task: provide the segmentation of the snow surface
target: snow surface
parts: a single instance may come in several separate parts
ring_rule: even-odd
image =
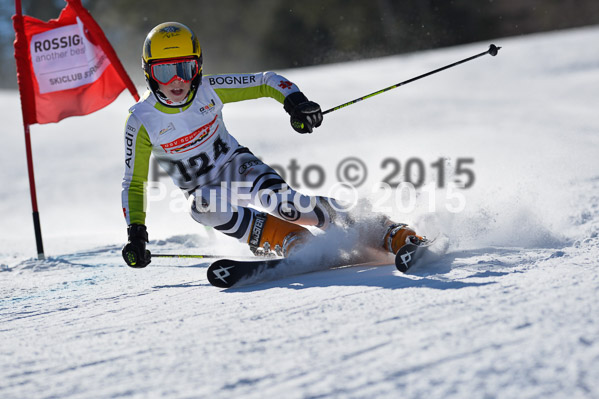
[[[387,156],[397,158],[403,167],[411,157],[424,161],[427,181],[435,187],[436,170],[429,165],[443,157],[449,183],[459,158],[472,158],[475,184],[458,192],[465,204],[461,212],[446,209],[461,201],[448,190],[420,191],[413,211],[404,214],[394,205],[389,212],[396,220],[409,222],[428,235],[440,230],[452,238],[448,252],[439,260],[400,276],[388,257],[377,263],[300,275],[238,289],[220,290],[207,284],[205,261],[156,259],[143,271],[126,267],[119,254],[126,237],[121,211],[122,129],[131,97],[124,93],[115,103],[93,115],[68,119],[56,124],[31,127],[37,187],[47,261],[36,260],[18,94],[12,91],[0,92],[4,150],[0,162],[0,398],[322,398],[599,398],[599,236],[599,27],[497,40],[502,49],[497,57],[484,57],[327,115],[322,127],[310,136],[294,134],[280,105],[265,99],[226,106],[229,131],[268,162],[285,166],[294,158],[301,167],[297,183],[307,192],[301,173],[311,165],[321,165],[326,172],[325,186],[311,192],[331,194],[337,163],[350,156],[361,158],[370,170],[360,194],[381,206],[395,203],[371,191],[392,169],[381,165]],[[489,42],[365,61],[282,71],[325,109],[488,49]],[[171,183],[165,180],[166,199],[151,201],[147,223],[153,252],[248,255],[246,247],[193,223]]]

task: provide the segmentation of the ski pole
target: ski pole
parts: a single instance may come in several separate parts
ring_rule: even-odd
[[[248,259],[256,259],[256,256],[242,256],[220,255],[198,254],[157,254],[151,253],[151,258],[183,258],[206,259],[220,259],[227,258]]]
[[[481,53],[451,64],[418,76],[402,82],[396,84],[375,92],[340,105],[337,106],[322,112],[323,115],[351,105],[366,99],[412,82],[431,75],[450,68],[477,58],[490,53],[491,56],[496,56],[500,48],[502,47],[498,47],[493,44],[491,44],[488,50]]]
[[[225,256],[214,255],[196,254],[158,254],[152,253],[151,256],[153,258],[160,258],[158,257],[165,258],[200,258],[198,259],[205,258],[224,258]]]

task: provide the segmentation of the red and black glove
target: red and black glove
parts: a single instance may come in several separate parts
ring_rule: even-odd
[[[122,251],[122,255],[128,266],[135,268],[145,268],[151,261],[151,255],[150,251],[146,249],[146,244],[148,241],[148,236],[146,226],[138,224],[131,224],[128,228],[128,242],[124,247]]]

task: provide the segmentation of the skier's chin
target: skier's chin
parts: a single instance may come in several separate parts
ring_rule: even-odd
[[[168,91],[169,95],[169,99],[174,102],[179,102],[186,98],[187,94],[188,94],[188,90],[182,89],[172,89]]]

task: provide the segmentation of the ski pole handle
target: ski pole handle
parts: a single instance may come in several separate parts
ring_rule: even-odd
[[[501,48],[491,44],[488,50],[481,53],[456,62],[421,75],[415,77],[388,87],[367,95],[348,102],[337,106],[322,112],[323,116],[324,115],[356,103],[366,99],[372,97],[390,90],[404,85],[439,72],[472,60],[487,54],[489,54],[492,56],[496,56]]]

